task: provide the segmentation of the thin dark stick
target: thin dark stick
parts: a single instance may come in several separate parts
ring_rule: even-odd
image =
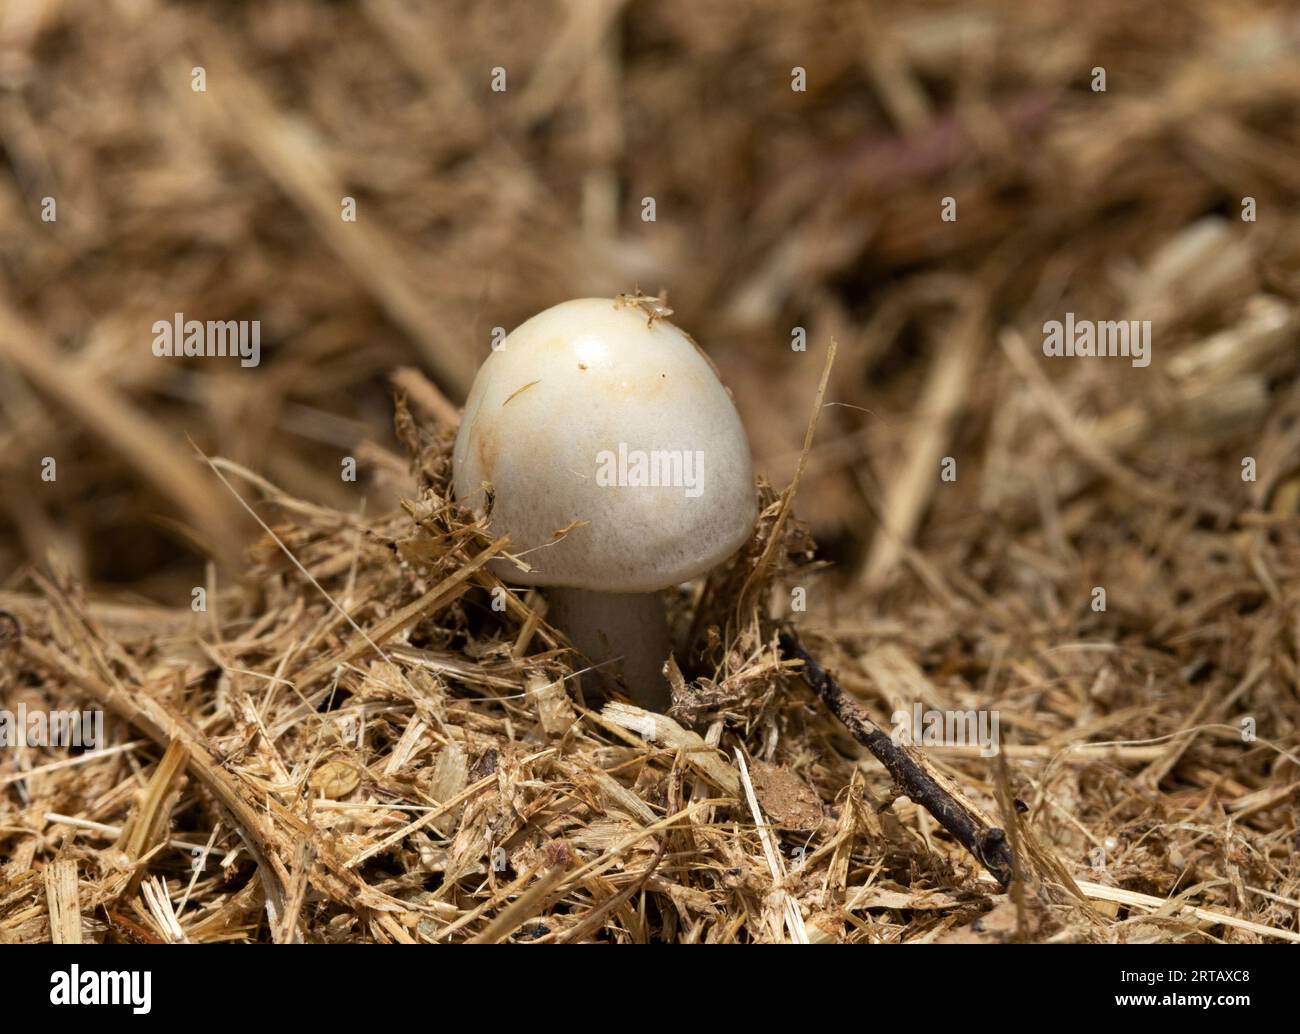
[[[847,697],[835,681],[804,648],[792,633],[782,632],[779,638],[781,651],[785,657],[802,661],[801,674],[809,686],[816,691],[830,710],[848,729],[887,769],[903,793],[915,803],[923,807],[969,851],[1006,888],[1010,883],[1013,860],[1005,832],[989,823],[955,798],[903,748],[898,745],[872,721],[865,711]]]

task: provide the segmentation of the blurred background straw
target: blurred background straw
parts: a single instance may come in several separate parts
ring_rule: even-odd
[[[886,718],[897,703],[999,708],[1034,827],[1074,866],[1102,851],[1112,885],[1162,897],[1197,885],[1200,903],[1295,931],[1300,884],[1284,862],[1296,838],[1300,552],[1300,17],[1289,3],[955,2],[544,2],[4,0],[0,19],[0,605],[37,629],[47,612],[33,577],[84,588],[99,617],[144,632],[193,628],[192,587],[238,585],[262,531],[199,456],[220,457],[267,480],[237,484],[249,498],[289,497],[358,518],[392,511],[412,490],[392,418],[395,379],[425,420],[445,428],[498,329],[568,297],[666,289],[677,322],[708,350],[737,399],[762,473],[779,490],[792,478],[829,339],[840,352],[795,509],[819,546],[802,623],[847,687]],[[1153,361],[1044,359],[1042,324],[1065,315],[1153,322]],[[174,315],[261,321],[262,362],[154,357],[151,326]],[[753,751],[794,770],[830,807],[842,787],[806,744],[779,743],[768,699],[725,711]],[[1088,765],[1060,753],[1078,741],[1167,737]],[[937,936],[948,919],[881,911],[892,937]],[[1269,744],[1190,729],[1233,722],[1249,713]],[[994,775],[955,752],[948,762],[992,801]],[[1142,926],[1141,936],[1255,937],[1195,922],[1179,931]],[[842,918],[843,897],[821,929],[849,939],[870,935]],[[360,460],[357,483],[339,477],[345,457]],[[382,923],[366,936],[401,939]]]

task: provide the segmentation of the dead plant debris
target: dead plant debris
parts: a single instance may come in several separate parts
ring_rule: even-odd
[[[890,9],[822,2],[535,4],[22,2],[0,28],[0,702],[6,711],[104,711],[105,743],[97,749],[0,749],[0,942],[1300,941],[1300,172],[1300,23],[1285,4],[1195,1],[1135,19],[1123,5],[932,3]],[[494,332],[569,296],[628,293],[634,305],[691,330],[734,393],[765,479],[755,537],[726,567],[674,595],[673,710],[661,716],[603,697],[545,617],[545,593],[502,587],[485,562],[505,550],[448,497],[457,405]],[[852,710],[883,730],[910,708],[997,713],[1001,750],[921,745],[929,780],[959,792],[976,831],[1002,831],[1020,877],[1008,893],[972,853],[834,717],[778,638],[790,627]],[[261,368],[149,355],[147,328],[175,314],[262,320]],[[1041,327],[1066,314],[1153,322],[1153,363],[1042,358]],[[507,96],[486,88],[494,65],[511,70]],[[644,196],[660,199],[656,224],[638,218]],[[46,195],[58,198],[58,223],[38,218]],[[807,92],[789,89],[793,65],[807,68]]]

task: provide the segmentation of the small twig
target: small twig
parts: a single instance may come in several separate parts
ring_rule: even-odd
[[[847,698],[837,683],[807,652],[793,633],[781,632],[780,649],[785,657],[802,661],[802,677],[819,695],[830,710],[848,729],[886,768],[904,794],[915,803],[923,807],[946,829],[1006,888],[1011,878],[1013,859],[1004,831],[988,822],[972,805],[964,803],[942,786],[936,773],[927,771],[922,758],[916,758],[877,726],[862,708]]]

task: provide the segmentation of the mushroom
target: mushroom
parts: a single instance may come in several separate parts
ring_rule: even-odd
[[[453,452],[455,494],[497,535],[508,534],[518,561],[502,557],[492,563],[503,580],[547,588],[550,621],[606,674],[618,676],[638,705],[662,711],[670,701],[663,669],[672,647],[661,590],[708,572],[738,549],[751,535],[757,510],[751,454],[740,419],[712,364],[690,337],[662,317],[663,307],[644,307],[639,296],[569,300],[539,313],[515,329],[482,365],[472,386]]]

